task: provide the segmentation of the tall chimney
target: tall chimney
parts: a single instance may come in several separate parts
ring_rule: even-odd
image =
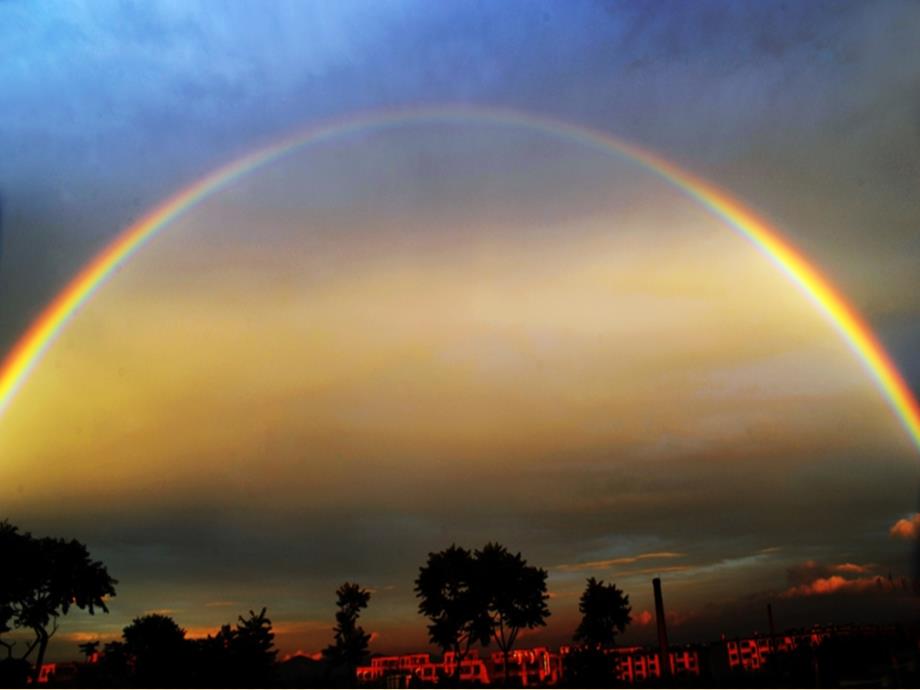
[[[770,645],[771,653],[776,653],[776,637],[772,605],[772,603],[767,602],[767,609],[770,638]]]
[[[662,677],[666,677],[670,675],[670,670],[669,647],[667,635],[665,613],[662,594],[660,578],[653,578],[653,585],[656,613],[657,627],[659,647],[659,660]]]

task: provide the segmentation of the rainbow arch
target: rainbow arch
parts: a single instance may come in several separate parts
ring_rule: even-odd
[[[300,148],[363,130],[397,127],[415,123],[476,123],[524,127],[629,158],[699,202],[739,234],[748,240],[793,282],[831,324],[858,357],[920,452],[920,406],[899,371],[864,319],[823,274],[774,227],[724,191],[650,151],[600,131],[538,115],[500,108],[449,105],[375,111],[320,124],[282,139],[228,163],[174,194],[126,229],[79,272],[38,317],[0,364],[0,419],[15,396],[69,320],[117,270],[174,219],[193,208],[206,197],[225,188],[244,175]]]

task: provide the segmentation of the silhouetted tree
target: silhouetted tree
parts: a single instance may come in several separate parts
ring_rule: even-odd
[[[193,641],[195,657],[193,666],[197,684],[224,687],[263,687],[272,685],[274,680],[274,666],[277,652],[274,648],[272,626],[264,607],[258,615],[251,610],[247,619],[239,615],[235,628],[228,624],[223,625],[216,635]]]
[[[87,686],[126,687],[132,682],[131,675],[131,664],[125,643],[121,641],[111,641],[104,645],[95,675],[100,682],[88,683]]]
[[[428,629],[430,641],[445,651],[453,652],[456,664],[454,668],[454,680],[459,679],[461,662],[467,657],[473,644],[488,645],[493,623],[488,615],[485,594],[479,580],[476,560],[471,552],[455,545],[443,551],[429,554],[427,563],[420,568],[419,575],[415,582],[415,592],[420,600],[419,612],[431,620]]]
[[[33,679],[37,680],[49,641],[58,629],[58,618],[68,613],[71,607],[87,610],[92,615],[97,607],[107,612],[105,599],[115,595],[115,583],[102,563],[91,559],[85,545],[77,541],[49,538],[34,538],[29,532],[21,533],[6,520],[0,523],[0,552],[3,556],[3,566],[0,570],[0,635],[10,632],[13,628],[31,630],[35,637],[20,658],[25,660],[37,649],[36,661],[33,670]],[[12,657],[13,643],[0,642],[6,649],[8,658]]]
[[[574,634],[574,639],[581,644],[567,655],[564,666],[564,683],[570,687],[610,687],[618,685],[616,662],[606,651],[613,646],[617,632],[622,633],[631,620],[628,597],[613,584],[606,585],[592,577],[587,579],[585,589],[579,601],[579,609],[582,619]]]
[[[140,685],[168,687],[183,679],[187,670],[187,664],[191,650],[185,636],[185,632],[171,617],[160,614],[150,614],[135,619],[123,631],[124,649],[133,667],[135,682]]]
[[[234,666],[239,668],[241,682],[250,687],[267,685],[271,679],[277,652],[274,648],[274,635],[271,622],[266,615],[266,609],[264,606],[257,615],[251,609],[247,618],[239,616],[237,625],[229,643]]]
[[[491,634],[503,655],[505,685],[508,680],[508,659],[521,629],[530,629],[545,625],[545,620],[550,614],[546,603],[548,596],[546,589],[547,571],[528,565],[520,553],[512,554],[504,547],[496,543],[490,543],[474,554],[477,587],[482,587],[484,604],[490,622]]]
[[[336,592],[338,610],[335,617],[337,623],[334,629],[334,643],[323,650],[323,657],[334,667],[344,668],[350,683],[354,685],[357,667],[369,657],[368,645],[370,637],[357,623],[361,610],[367,607],[371,594],[357,584],[345,582]]]
[[[586,646],[601,649],[612,647],[618,632],[622,633],[631,621],[629,598],[611,582],[608,586],[592,577],[587,579],[585,589],[579,601],[579,611],[582,615],[582,619],[574,634],[574,640]]]

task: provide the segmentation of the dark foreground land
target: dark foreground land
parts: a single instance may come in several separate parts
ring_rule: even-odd
[[[661,675],[657,649],[632,647],[593,652],[566,647],[554,653],[545,648],[517,650],[508,664],[508,678],[499,654],[474,655],[462,662],[460,678],[456,678],[456,667],[443,659],[433,661],[428,654],[371,658],[367,666],[350,669],[299,655],[261,668],[247,668],[231,662],[231,668],[209,668],[204,658],[162,658],[156,669],[140,670],[128,664],[116,669],[103,658],[80,663],[46,664],[37,685],[48,687],[438,687],[553,687],[720,688],[823,687],[920,688],[920,638],[916,625],[893,626],[851,626],[787,632],[780,635],[721,640],[713,643],[670,648],[671,674]],[[0,662],[0,686],[11,687],[30,685],[27,667],[17,668],[9,662]]]

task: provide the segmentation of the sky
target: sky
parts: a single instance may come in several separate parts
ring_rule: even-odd
[[[567,642],[577,622],[577,597],[589,575],[615,582],[631,596],[634,620],[624,640],[653,640],[651,577],[661,575],[675,642],[764,630],[768,600],[781,627],[821,622],[898,620],[917,608],[899,578],[916,576],[918,452],[853,352],[809,301],[770,261],[700,205],[633,161],[546,131],[469,119],[363,128],[299,150],[238,180],[171,223],[114,275],[72,319],[0,419],[0,516],[36,534],[79,538],[120,582],[108,615],[70,614],[55,637],[52,658],[72,658],[77,640],[114,639],[134,616],[161,610],[197,636],[267,605],[283,653],[314,653],[331,640],[336,586],[355,579],[373,591],[363,622],[378,653],[426,648],[425,621],[417,613],[411,584],[429,551],[499,541],[549,572],[551,619],[521,644]],[[920,57],[914,48],[920,14],[916,3],[346,2],[79,2],[44,5],[8,0],[0,6],[0,348],[6,354],[66,283],[125,228],[165,198],[231,160],[315,124],[382,109],[444,104],[502,107],[596,129],[637,144],[710,181],[765,217],[810,258],[864,316],[914,391],[920,390],[920,194]]]

